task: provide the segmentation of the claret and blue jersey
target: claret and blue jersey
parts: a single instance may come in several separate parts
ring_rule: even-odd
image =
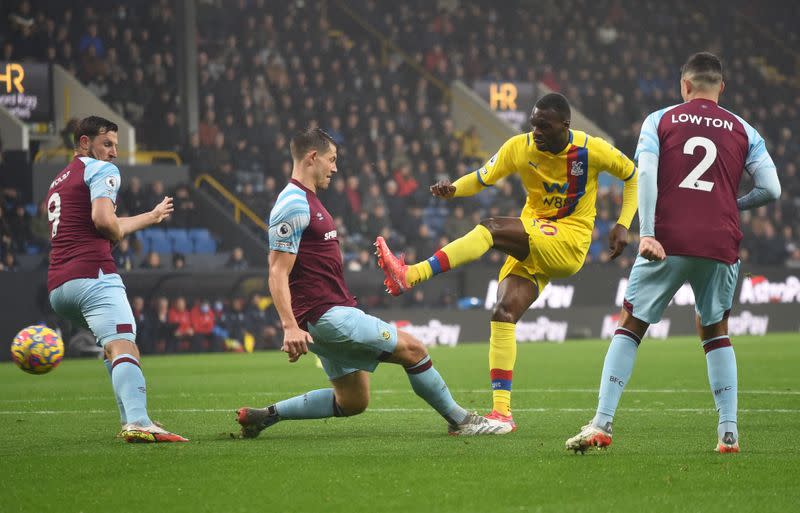
[[[316,194],[293,178],[279,195],[270,214],[269,223],[269,250],[295,254],[297,257],[289,277],[293,313],[300,327],[315,322],[328,310],[334,306],[356,306],[355,302],[344,281],[344,268],[335,224],[333,218],[320,201]]]
[[[115,164],[86,157],[76,157],[55,177],[49,189],[46,201],[50,226],[51,250],[47,289],[52,290],[69,280],[80,278],[97,278],[99,270],[106,274],[116,273],[116,267],[111,254],[111,242],[96,230],[91,215],[93,201],[99,198],[108,198],[115,203],[121,182],[120,172]]]
[[[767,173],[774,174],[775,166],[759,133],[740,117],[722,108],[713,100],[695,99],[690,101],[653,112],[644,121],[635,156],[638,162],[644,153],[654,154],[658,158],[657,181],[657,200],[648,189],[646,183],[640,183],[640,211],[645,212],[652,208],[650,202],[655,201],[654,226],[650,226],[646,215],[642,220],[642,233],[652,230],[668,255],[699,256],[731,264],[737,261],[742,235],[739,226],[739,211],[736,197],[743,170],[754,176]]]

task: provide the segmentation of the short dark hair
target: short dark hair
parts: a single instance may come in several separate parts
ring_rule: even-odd
[[[543,96],[535,103],[534,108],[542,110],[552,110],[559,114],[564,121],[569,121],[571,117],[571,109],[568,101],[566,97],[559,93],[550,93]]]
[[[321,154],[326,152],[330,146],[336,146],[335,142],[331,136],[323,130],[319,128],[307,128],[293,136],[290,143],[290,149],[293,159],[298,160],[302,159],[309,151],[315,150]]]
[[[117,124],[107,119],[97,116],[89,116],[82,119],[78,122],[74,132],[74,141],[75,147],[78,147],[80,143],[80,138],[85,135],[92,139],[102,133],[113,132],[118,132],[119,130]]]
[[[681,69],[681,77],[686,77],[695,85],[700,88],[715,86],[721,83],[723,79],[723,69],[721,61],[717,56],[709,52],[699,52],[690,56]]]

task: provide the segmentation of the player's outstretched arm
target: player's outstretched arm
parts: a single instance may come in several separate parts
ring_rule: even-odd
[[[308,352],[308,344],[313,343],[310,334],[299,327],[291,307],[291,295],[289,287],[289,275],[296,261],[296,254],[281,251],[271,250],[269,254],[269,287],[272,298],[278,312],[284,331],[284,339],[281,350],[288,354],[290,362],[295,362],[304,354]]]
[[[465,197],[474,195],[483,190],[485,186],[481,184],[475,172],[464,175],[452,184],[449,179],[442,180],[431,186],[430,190],[433,196],[445,199],[449,199],[455,197]]]
[[[123,232],[123,237],[137,231],[162,222],[174,211],[173,198],[165,196],[163,200],[150,211],[136,216],[119,218],[119,223]]]
[[[131,217],[116,217],[115,206],[111,199],[106,197],[101,197],[92,201],[92,220],[97,230],[106,238],[113,242],[117,242],[129,234],[161,222],[174,211],[172,197],[165,197],[152,211]]]

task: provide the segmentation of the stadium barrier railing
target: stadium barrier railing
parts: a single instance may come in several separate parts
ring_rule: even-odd
[[[198,188],[204,183],[206,183],[226,200],[230,203],[234,210],[234,219],[237,224],[241,224],[242,218],[242,214],[262,230],[267,230],[267,224],[237,197],[210,175],[206,174],[201,174],[195,180],[195,187]]]

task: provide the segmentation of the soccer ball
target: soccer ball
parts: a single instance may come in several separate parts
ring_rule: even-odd
[[[34,325],[23,329],[14,338],[11,348],[12,358],[16,365],[26,372],[33,374],[44,374],[49,372],[59,365],[64,355],[64,344],[59,334],[44,325]]]

